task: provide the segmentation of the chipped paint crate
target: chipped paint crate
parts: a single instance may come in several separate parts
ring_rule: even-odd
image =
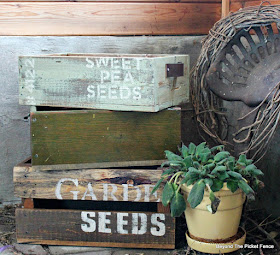
[[[175,220],[170,216],[169,208],[163,207],[160,201],[162,185],[155,195],[150,193],[162,173],[161,169],[153,168],[139,169],[135,168],[127,169],[83,169],[52,171],[37,171],[32,168],[31,161],[27,160],[14,168],[15,195],[23,198],[23,208],[16,209],[17,242],[22,243],[57,245],[96,246],[111,247],[175,249]]]
[[[56,55],[34,56],[27,56],[19,57],[19,89],[20,93],[19,100],[20,104],[27,105],[84,108],[101,109],[127,111],[133,111],[156,112],[162,109],[188,102],[189,100],[189,55],[161,55],[117,54],[58,54]]]
[[[31,143],[33,167],[42,170],[54,169],[54,164],[56,169],[73,169],[81,166],[85,168],[91,167],[95,168],[150,165],[160,165],[164,160],[165,156],[164,151],[167,150],[176,151],[181,141],[181,108],[172,108],[155,113],[143,112],[128,112],[101,110],[69,110],[34,107],[31,112]]]

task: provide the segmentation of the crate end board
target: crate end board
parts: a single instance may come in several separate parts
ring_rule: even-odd
[[[15,196],[23,198],[51,199],[66,200],[81,200],[104,201],[117,201],[146,202],[159,202],[163,186],[162,184],[155,193],[151,194],[153,188],[161,177],[162,169],[153,169],[149,168],[143,169],[83,169],[52,171],[35,171],[29,163],[20,164],[14,167],[14,188]]]
[[[19,100],[20,104],[29,105],[86,108],[127,111],[156,112],[163,109],[183,103],[189,102],[189,64],[190,60],[188,55],[172,55],[110,54],[66,54],[58,55],[34,56],[19,57],[19,89],[20,93]],[[173,64],[182,65],[183,72],[179,75],[172,77],[172,72],[168,77],[168,64]]]
[[[175,221],[170,214],[149,212],[120,212],[98,211],[59,210],[33,209],[23,209],[17,208],[16,213],[17,240],[21,243],[55,244],[66,245],[97,246],[113,247],[142,248],[175,249]]]
[[[118,167],[124,164],[131,166],[137,162],[145,165],[145,161],[157,161],[164,160],[165,155],[164,150],[177,151],[177,147],[181,141],[181,109],[177,107],[155,113],[139,112],[128,112],[97,110],[53,110],[52,108],[48,111],[37,109],[37,111],[31,113],[31,139],[32,161],[33,166],[44,165],[56,165],[81,164],[88,164],[99,163],[88,167]]]

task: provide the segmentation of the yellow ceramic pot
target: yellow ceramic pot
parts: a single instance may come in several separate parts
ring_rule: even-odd
[[[245,202],[245,195],[243,191],[239,189],[233,193],[227,188],[225,183],[223,188],[219,191],[214,193],[221,201],[217,211],[214,215],[207,210],[207,205],[211,204],[209,197],[209,192],[205,190],[203,199],[201,203],[193,210],[187,202],[187,208],[185,211],[186,220],[190,237],[197,240],[205,240],[206,242],[216,240],[216,241],[223,240],[233,237],[237,234],[241,216],[242,212],[243,203]],[[182,188],[182,191],[186,200],[190,191],[193,186],[188,186],[184,185]]]

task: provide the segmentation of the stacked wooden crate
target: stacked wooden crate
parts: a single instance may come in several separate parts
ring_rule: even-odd
[[[181,109],[174,106],[188,101],[188,92],[189,58],[185,55],[116,55],[112,54],[72,55],[67,54],[32,57],[23,57],[19,58],[20,76],[20,104],[32,105],[30,118],[31,128],[31,141],[32,157],[14,168],[15,195],[24,199],[23,208],[17,209],[16,214],[18,242],[72,245],[151,248],[175,248],[175,221],[171,218],[168,208],[164,208],[160,202],[161,188],[157,193],[151,194],[152,189],[160,177],[162,170],[158,167],[164,160],[164,149],[175,151],[181,140]]]

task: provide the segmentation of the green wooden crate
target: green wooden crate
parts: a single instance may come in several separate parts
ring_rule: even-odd
[[[157,165],[164,161],[165,155],[163,150],[169,150],[176,151],[181,139],[181,108],[173,108],[161,111],[157,113],[135,112],[123,112],[100,110],[61,110],[57,111],[53,110],[43,111],[38,107],[34,108],[31,112],[31,133],[32,161],[33,167],[43,170],[56,169],[70,169],[86,167],[95,167],[99,168],[128,166]],[[51,165],[56,165],[57,167],[48,167]]]
[[[107,54],[58,54],[56,55],[34,56],[24,56],[19,58],[19,103],[25,105],[50,106],[101,109],[128,111],[156,112],[162,109],[181,104],[189,101],[189,55],[173,55]]]

